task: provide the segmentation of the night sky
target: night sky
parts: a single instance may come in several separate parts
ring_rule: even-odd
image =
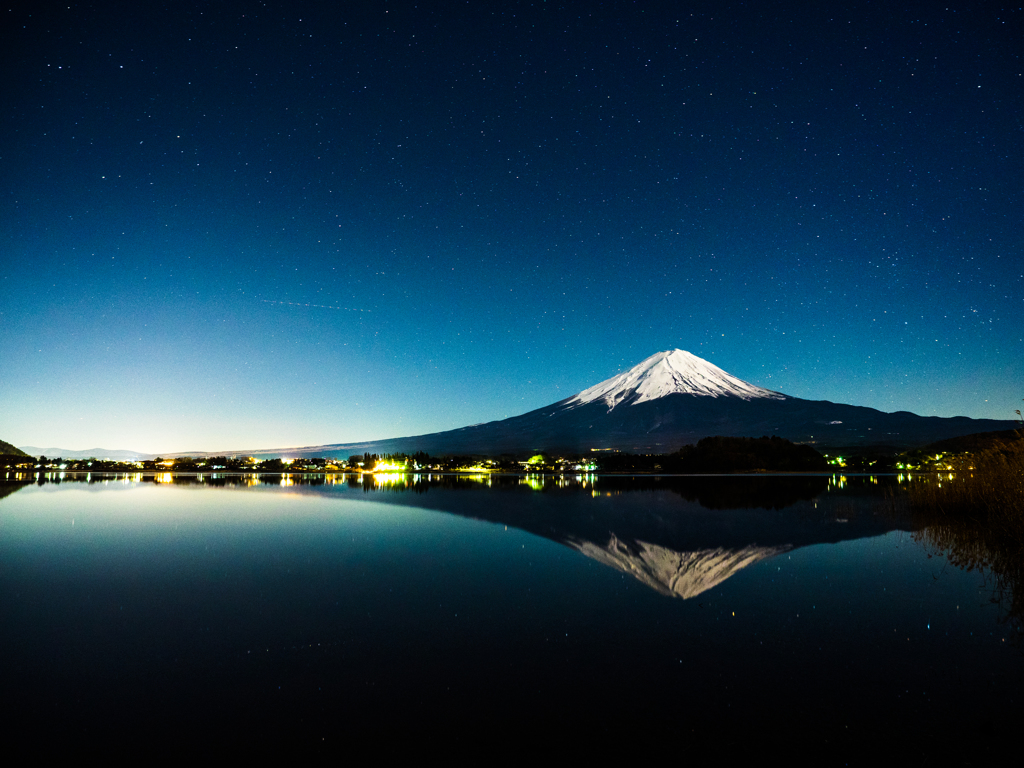
[[[790,395],[934,415],[1012,418],[1024,395],[1024,10],[995,3],[687,3],[666,11],[663,3],[421,3],[181,2],[158,10],[139,3],[20,4],[3,7],[0,254],[0,438],[18,445],[124,448],[145,451],[229,450],[376,439],[435,431],[512,416],[560,400],[668,348],[687,349],[743,379]]]

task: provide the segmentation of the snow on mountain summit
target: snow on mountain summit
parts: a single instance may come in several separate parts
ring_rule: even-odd
[[[566,401],[566,406],[573,407],[600,400],[604,401],[611,410],[628,399],[631,405],[657,399],[675,393],[716,397],[738,397],[745,400],[760,399],[786,399],[785,395],[753,385],[727,373],[711,363],[683,350],[676,349],[657,353],[629,370],[585,390]]]

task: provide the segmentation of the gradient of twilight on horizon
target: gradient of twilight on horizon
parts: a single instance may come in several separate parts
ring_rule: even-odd
[[[572,395],[665,349],[683,348],[756,385],[797,396],[931,415],[1011,419],[1024,394],[1024,152],[1024,11],[999,4],[731,3],[559,3],[177,3],[160,10],[133,3],[19,4],[3,9],[2,254],[0,258],[0,438],[16,444],[151,451],[234,450],[380,439],[443,430],[520,414]]]

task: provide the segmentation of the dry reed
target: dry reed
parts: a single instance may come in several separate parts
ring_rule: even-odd
[[[1020,439],[954,461],[954,472],[911,484],[904,498],[917,532],[914,537],[943,554],[952,564],[967,570],[976,570],[992,577],[993,600],[1003,607],[1016,644],[1024,649],[1024,430]]]
[[[929,513],[940,519],[949,518],[980,523],[1001,529],[1006,534],[1024,544],[1024,430],[1017,441],[1001,443],[990,449],[971,455],[966,455],[953,460],[953,471],[947,475],[941,473],[935,481],[911,484],[909,491],[909,501],[913,511]]]

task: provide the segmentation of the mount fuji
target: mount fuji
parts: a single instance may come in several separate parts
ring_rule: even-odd
[[[922,417],[906,411],[887,413],[866,407],[796,398],[751,384],[686,351],[675,349],[654,354],[634,367],[563,400],[519,416],[438,433],[376,441],[245,452],[257,456],[341,456],[360,453],[390,453],[424,451],[432,455],[476,454],[480,455],[517,454],[542,451],[579,453],[594,450],[618,450],[639,453],[668,453],[713,435],[757,437],[769,434],[819,447],[883,445],[899,448],[918,447],[937,440],[980,432],[1013,429],[1017,422],[963,417]]]
[[[656,353],[631,369],[581,392],[563,402],[570,408],[595,402],[604,402],[610,411],[623,404],[632,405],[652,401],[675,394],[715,397],[737,397],[744,400],[760,399],[786,399],[785,395],[750,384],[731,375],[711,363],[683,350],[675,350]]]

